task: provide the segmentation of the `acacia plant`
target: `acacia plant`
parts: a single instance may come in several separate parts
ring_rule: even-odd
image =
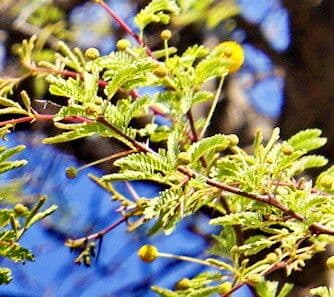
[[[129,231],[134,232],[142,225],[153,222],[149,236],[161,231],[169,235],[180,221],[204,208],[211,209],[214,216],[209,224],[221,226],[220,234],[211,234],[215,242],[204,258],[193,258],[157,250],[155,246],[145,245],[137,253],[143,261],[150,262],[162,257],[173,258],[206,266],[208,271],[191,279],[185,278],[179,281],[173,290],[156,287],[151,287],[159,296],[212,296],[218,294],[227,297],[244,285],[250,286],[255,295],[265,297],[286,296],[293,286],[287,283],[278,290],[278,283],[267,280],[274,271],[282,269],[288,275],[303,268],[307,260],[325,249],[334,240],[334,166],[327,168],[314,181],[306,177],[305,170],[327,165],[326,157],[308,153],[326,144],[319,129],[304,130],[284,141],[279,138],[279,128],[275,128],[269,141],[264,142],[261,131],[256,132],[252,149],[247,151],[238,145],[238,135],[207,135],[207,129],[220,96],[224,78],[240,68],[244,59],[242,47],[233,41],[224,41],[212,48],[194,44],[181,53],[168,43],[173,33],[166,29],[161,32],[163,47],[153,51],[145,44],[145,27],[152,23],[168,24],[173,16],[193,8],[187,1],[153,0],[135,16],[134,21],[139,30],[138,35],[103,1],[95,1],[134,39],[133,43],[126,39],[118,40],[115,50],[102,57],[95,47],[82,52],[78,47],[72,49],[60,41],[52,61],[36,61],[36,36],[22,42],[18,52],[25,73],[19,78],[1,78],[0,93],[1,114],[17,116],[0,124],[8,130],[21,123],[40,121],[51,121],[59,133],[42,141],[46,144],[57,144],[95,135],[116,140],[126,149],[104,159],[112,160],[117,171],[103,176],[89,175],[93,181],[110,193],[112,200],[120,205],[120,219],[99,232],[77,239],[67,239],[66,246],[78,252],[77,263],[90,264],[96,242],[119,225],[126,223]],[[45,81],[53,98],[62,97],[64,103],[55,114],[44,114],[36,112],[28,92],[22,90],[20,98],[13,98],[13,90],[28,76],[37,76]],[[138,197],[134,199],[121,195],[113,185],[114,181],[130,181],[135,180],[148,181],[161,184],[164,189],[153,198]],[[18,230],[15,210],[8,213],[6,223],[13,226],[7,235],[24,231],[34,211],[24,210],[26,220],[22,230]],[[194,119],[191,108],[202,102],[211,103],[207,118]],[[321,287],[310,290],[312,296],[334,296],[333,290]],[[133,126],[133,119],[150,115],[150,120],[141,128]],[[214,92],[203,89],[203,84],[209,80],[217,80],[217,88]],[[156,87],[156,93],[143,95],[137,90],[145,86]],[[69,167],[65,175],[75,179],[78,169]],[[154,122],[157,115],[166,118],[165,124],[159,125]],[[329,257],[327,265],[333,267],[334,259]],[[1,250],[7,244],[1,239]]]
[[[42,212],[40,210],[46,200],[46,196],[41,196],[36,204],[30,209],[21,203],[18,198],[22,189],[24,183],[24,179],[15,179],[6,185],[2,185],[0,189],[0,200],[3,206],[0,210],[0,254],[2,258],[6,258],[17,263],[23,263],[34,260],[34,256],[31,251],[23,247],[19,242],[20,240],[31,227],[37,222],[49,215],[57,209],[57,205],[52,205]],[[15,147],[7,148],[4,146],[0,146],[0,174],[4,174],[6,172],[26,165],[26,160],[10,160],[11,157],[17,154],[25,148],[24,145],[19,145]],[[10,268],[0,267],[0,284],[6,284],[10,282],[12,277]],[[0,128],[0,137],[3,138],[9,133],[8,126]],[[1,105],[5,99],[5,98],[1,97]]]

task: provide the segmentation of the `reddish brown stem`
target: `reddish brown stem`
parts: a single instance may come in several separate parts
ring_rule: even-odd
[[[198,137],[193,116],[191,111],[190,109],[187,113],[187,117],[189,122],[192,134],[192,140],[193,142],[197,142],[198,141]]]
[[[51,114],[36,114],[33,116],[28,116],[15,119],[8,120],[0,122],[0,127],[9,124],[13,124],[13,125],[21,123],[30,122],[34,121],[35,120],[39,120],[44,121],[53,120],[53,119],[55,115]],[[65,122],[80,123],[86,122],[91,124],[92,120],[79,116],[68,116],[63,119]]]
[[[230,297],[232,293],[236,291],[241,288],[241,287],[245,285],[244,283],[240,283],[236,285],[230,290],[230,291],[220,296],[223,297]]]
[[[96,240],[102,237],[114,229],[118,226],[123,223],[127,220],[127,217],[122,217],[121,219],[110,225],[104,229],[101,230],[86,237],[81,237],[83,238],[76,239],[76,241],[85,240]]]
[[[102,0],[98,2],[114,20],[125,32],[134,38],[139,45],[145,47],[146,49],[147,54],[152,57],[153,57],[152,51],[147,47],[141,37],[132,30],[116,13]]]
[[[79,77],[81,79],[83,78],[82,74],[74,71],[66,70],[61,70],[49,68],[39,67],[33,67],[29,65],[25,66],[33,72],[41,73],[52,73],[59,74],[66,77],[71,77],[75,78]],[[98,85],[102,87],[104,87],[108,85],[108,82],[103,80],[98,80]]]

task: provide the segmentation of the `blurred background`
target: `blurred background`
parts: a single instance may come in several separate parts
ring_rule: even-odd
[[[87,178],[88,171],[98,175],[111,169],[107,162],[98,168],[91,168],[81,172],[76,180],[67,180],[64,173],[67,166],[78,166],[108,155],[117,149],[114,144],[102,139],[93,138],[55,147],[39,144],[42,136],[54,133],[52,125],[36,124],[18,126],[10,136],[7,145],[26,144],[28,149],[20,156],[30,161],[27,167],[1,177],[1,184],[19,177],[24,182],[23,193],[13,192],[29,203],[39,193],[47,194],[50,203],[59,204],[59,211],[31,230],[23,240],[24,246],[31,248],[37,257],[36,262],[18,266],[0,259],[1,265],[13,267],[14,279],[10,285],[0,287],[0,296],[32,297],[39,296],[106,296],[129,297],[154,296],[148,288],[153,284],[171,287],[182,277],[190,277],[202,271],[202,267],[174,261],[160,260],[152,264],[141,264],[135,254],[138,248],[150,240],[163,251],[182,255],[201,256],[211,240],[207,236],[207,215],[203,213],[188,219],[177,228],[176,232],[169,236],[159,235],[148,240],[144,228],[133,234],[126,233],[124,225],[115,229],[100,242],[101,254],[90,268],[74,265],[74,256],[64,245],[65,239],[81,237],[102,229],[118,219],[117,206],[111,202],[110,197]],[[213,118],[208,134],[221,133],[237,133],[243,146],[250,145],[256,128],[262,128],[267,137],[275,126],[280,126],[282,136],[286,138],[304,128],[320,128],[328,139],[328,143],[322,152],[333,162],[334,154],[334,1],[308,0],[303,1],[283,0],[220,0],[201,2],[211,4],[203,10],[199,4],[182,13],[169,27],[174,33],[170,44],[183,51],[188,46],[197,43],[212,46],[224,40],[235,40],[243,45],[246,55],[245,64],[241,70],[226,80],[222,97]],[[22,70],[17,59],[13,54],[18,43],[34,34],[40,35],[44,49],[36,59],[49,59],[50,49],[55,47],[59,38],[84,50],[90,47],[97,47],[104,55],[114,49],[116,41],[123,36],[123,32],[110,18],[101,7],[91,1],[69,0],[0,0],[0,76],[17,77]],[[307,265],[317,269],[293,276],[298,289],[291,296],[304,296],[303,289],[310,286],[326,283],[329,277],[321,267],[321,256],[315,260],[318,265]],[[132,18],[148,1],[108,0],[108,4],[135,30]],[[116,185],[127,196],[133,187],[140,196],[153,197],[160,189],[155,185],[142,183],[120,184]],[[41,79],[28,79],[22,86],[30,91],[35,99],[51,100],[46,86]],[[147,43],[152,49],[161,47],[159,33],[166,27],[155,25],[147,28]],[[36,102],[36,109],[54,112],[55,105]],[[204,106],[196,111],[196,116],[204,116],[208,107]],[[233,296],[248,296],[247,288]],[[215,81],[206,86],[215,89]]]

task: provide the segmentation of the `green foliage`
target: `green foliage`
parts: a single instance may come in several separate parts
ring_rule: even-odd
[[[188,152],[190,156],[191,163],[194,163],[202,158],[208,155],[212,152],[219,151],[223,151],[229,147],[230,143],[230,142],[227,136],[225,135],[217,134],[214,136],[205,138],[191,145],[188,151]]]
[[[174,0],[153,0],[143,9],[138,13],[134,20],[136,24],[142,32],[147,25],[151,23],[159,23],[168,24],[170,20],[170,14],[178,14],[179,8]]]
[[[205,23],[208,28],[213,28],[220,24],[223,21],[238,14],[239,12],[239,8],[235,1],[227,0],[218,1],[206,0],[177,0],[181,10],[180,14],[176,17],[174,21],[177,25],[181,25],[184,26],[196,22],[196,23],[200,22]]]
[[[159,294],[159,296],[168,297],[185,297],[189,296],[194,297],[201,297],[210,296],[221,291],[221,285],[224,281],[219,273],[207,272],[206,273],[202,273],[198,275],[194,278],[190,280],[191,279],[183,279],[178,283],[176,285],[178,291],[173,291],[161,288],[154,286],[152,288],[153,291]],[[221,281],[221,284],[214,284],[220,281]]]
[[[208,26],[214,26],[228,16],[235,14],[237,10],[233,2],[152,0],[134,19],[142,36],[135,35],[138,45],[125,41],[125,46],[100,57],[96,49],[91,49],[94,55],[84,55],[81,50],[60,42],[53,61],[35,61],[38,40],[34,37],[24,41],[18,51],[27,76],[39,76],[48,84],[50,97],[61,97],[66,103],[53,115],[41,115],[33,110],[31,100],[26,92],[21,93],[21,103],[11,97],[21,80],[0,80],[0,114],[21,116],[9,122],[13,124],[35,120],[53,120],[54,125],[61,130],[55,136],[44,138],[43,143],[60,143],[91,136],[116,139],[130,150],[110,156],[114,171],[99,177],[90,175],[91,179],[109,193],[115,203],[119,203],[123,222],[128,221],[128,231],[134,231],[147,222],[154,223],[149,235],[161,232],[172,233],[179,222],[204,208],[212,210],[210,224],[222,229],[218,234],[208,234],[215,239],[204,259],[174,256],[175,258],[207,266],[211,271],[179,282],[174,290],[152,287],[159,296],[213,296],[218,293],[224,296],[246,284],[253,287],[261,297],[285,297],[293,286],[285,283],[279,291],[277,282],[266,281],[266,277],[277,269],[285,269],[288,275],[303,268],[308,260],[334,240],[334,165],[320,173],[314,182],[308,175],[307,169],[326,167],[328,161],[325,157],[310,153],[327,143],[318,129],[306,129],[286,140],[281,140],[279,128],[275,128],[270,138],[264,141],[261,130],[256,132],[252,147],[246,150],[239,146],[237,136],[221,134],[205,136],[206,120],[192,118],[192,108],[199,103],[209,103],[214,99],[213,107],[219,98],[220,86],[217,92],[205,90],[205,82],[219,78],[222,83],[231,70],[233,53],[224,53],[224,43],[211,48],[194,44],[180,54],[165,43],[163,48],[151,53],[143,42],[142,34],[146,26],[152,23],[168,24],[178,14],[173,24],[187,23],[206,18]],[[0,213],[3,240],[12,242],[3,245],[0,252],[14,261],[33,260],[31,253],[17,244],[18,240],[31,225],[54,211],[55,205],[40,213],[42,201],[31,210],[26,209],[19,214],[4,208]],[[113,181],[143,180],[161,184],[165,188],[154,197],[125,197],[114,188]],[[75,263],[89,266],[95,250],[95,242],[108,232],[102,231],[87,237],[66,241],[68,248],[80,251]],[[8,158],[22,150],[22,146],[10,149],[0,148],[0,172],[24,165],[24,161],[8,161]],[[138,88],[145,86],[161,87],[155,94],[139,95]],[[310,292],[316,296],[332,296],[332,292],[321,287]],[[153,122],[156,115],[163,115],[170,123],[160,127]],[[9,281],[8,270],[2,270],[3,283]],[[142,119],[142,127],[136,127],[133,123],[138,119]],[[244,57],[240,48],[237,56],[240,62]],[[173,257],[163,253],[157,253],[157,257]]]
[[[11,273],[10,269],[6,268],[0,267],[0,284],[8,284],[12,279]]]
[[[263,282],[259,284],[255,287],[257,294],[259,294],[259,296],[268,297],[283,297],[288,296],[289,292],[292,290],[293,286],[290,284],[285,284],[282,289],[278,293],[278,287],[279,283],[278,282],[274,282],[268,281],[267,282]]]
[[[330,288],[322,287],[317,287],[319,288],[314,288],[310,290],[311,295],[317,297],[333,297],[334,295],[334,290]]]
[[[19,242],[20,238],[24,235],[31,226],[45,217],[49,215],[58,208],[54,205],[51,206],[44,211],[39,211],[45,201],[45,198],[41,198],[38,204],[30,210],[26,207],[19,203],[10,208],[2,208],[0,211],[0,256],[9,259],[14,262],[23,263],[26,261],[34,261],[34,257],[31,251],[21,246]],[[10,160],[11,157],[17,154],[25,148],[23,145],[10,148],[6,148],[5,146],[0,146],[0,174],[23,166],[27,163],[26,160]],[[7,202],[10,206],[14,198],[12,195],[16,195],[21,189],[22,185],[22,181],[18,180],[3,186],[0,190],[2,203]],[[5,284],[11,282],[11,273],[10,269],[0,267],[0,284]],[[8,132],[9,126],[5,126],[0,132],[2,139]]]

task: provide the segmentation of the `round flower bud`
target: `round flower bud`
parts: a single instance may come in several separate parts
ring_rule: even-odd
[[[168,71],[167,67],[163,64],[159,64],[153,71],[153,72],[157,77],[161,78],[165,77],[168,73]]]
[[[278,259],[278,257],[276,253],[271,253],[267,254],[267,255],[265,259],[267,263],[271,264],[275,263]]]
[[[229,134],[231,135],[227,135],[229,142],[230,140],[230,144],[231,146],[235,146],[239,143],[239,139],[238,136],[234,134]]]
[[[246,277],[246,280],[250,285],[255,286],[264,281],[264,277],[262,275],[258,274],[251,274]]]
[[[66,177],[70,179],[72,179],[76,178],[77,174],[78,173],[76,168],[74,167],[67,167],[65,173]]]
[[[330,269],[334,269],[334,256],[332,256],[328,258],[326,262],[327,267]]]
[[[156,247],[152,245],[144,245],[139,249],[137,254],[140,259],[145,262],[153,262],[158,256],[158,251]]]
[[[99,107],[96,104],[92,103],[88,103],[86,106],[85,110],[88,115],[93,116],[98,116],[98,115],[100,111]]]
[[[334,178],[333,176],[328,174],[324,174],[324,175],[320,177],[319,182],[320,186],[322,186],[324,188],[328,189],[332,189],[334,186]]]
[[[228,69],[230,73],[236,72],[242,65],[244,61],[244,52],[242,47],[237,43],[233,41],[225,41],[227,42],[223,42],[219,45],[223,47],[223,53],[225,57],[229,59],[230,64],[228,65]]]
[[[172,32],[170,30],[166,29],[167,30],[163,30],[160,35],[160,36],[162,40],[169,40],[171,38],[172,34]]]
[[[232,284],[229,282],[224,282],[223,284],[219,286],[219,292],[222,296],[223,295],[230,292],[232,289]]]
[[[320,287],[314,288],[310,290],[310,294],[312,294],[312,296],[322,297],[324,296],[328,296],[328,291],[327,287],[322,286]]]
[[[191,287],[191,282],[188,278],[184,278],[182,279],[176,283],[175,288],[178,290],[185,290]]]
[[[186,152],[180,152],[177,157],[178,163],[182,165],[186,165],[190,163],[191,159],[189,154]]]
[[[125,39],[121,39],[117,42],[116,46],[118,50],[123,51],[130,47],[131,44],[129,40]]]
[[[266,158],[266,162],[269,164],[273,164],[274,162],[274,161],[273,157],[269,156]]]
[[[239,252],[239,247],[236,245],[235,245],[231,248],[230,253],[231,251],[231,255],[238,254]]]
[[[23,215],[28,209],[27,207],[20,203],[19,203],[14,206],[14,210],[15,214],[19,215]]]
[[[98,105],[102,105],[103,103],[103,99],[100,97],[95,97],[93,103],[94,101],[94,104]]]
[[[286,145],[285,143],[282,147],[282,152],[283,154],[288,156],[292,154],[294,152],[294,148],[290,145],[286,143]]]
[[[143,198],[139,198],[136,202],[138,210],[139,209],[143,209],[147,206],[148,200],[149,199]]]
[[[88,48],[85,52],[84,54],[87,59],[93,60],[99,57],[100,55],[100,53],[98,49],[94,48]]]

